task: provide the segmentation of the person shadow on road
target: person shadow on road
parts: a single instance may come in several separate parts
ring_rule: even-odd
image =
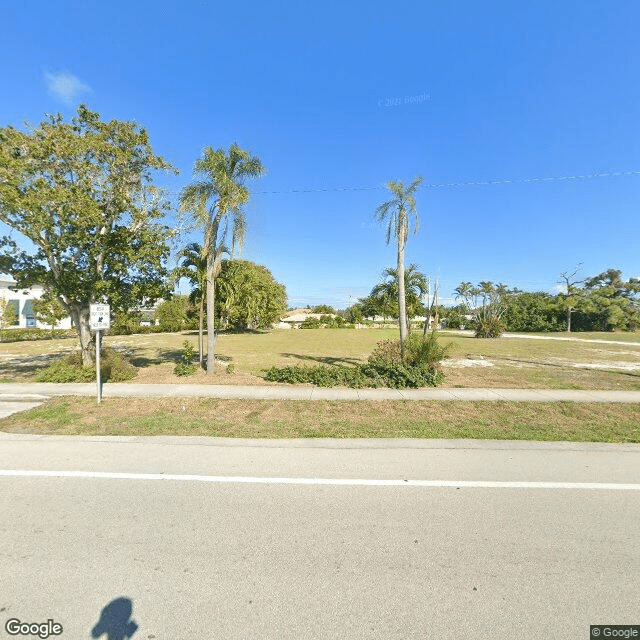
[[[107,640],[127,640],[133,637],[139,626],[134,621],[130,619],[133,607],[132,602],[129,598],[117,598],[103,608],[98,622],[92,630],[91,634],[92,638],[100,638],[103,634],[107,633]]]

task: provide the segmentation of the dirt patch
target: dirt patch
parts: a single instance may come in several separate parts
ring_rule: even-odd
[[[442,362],[442,366],[447,368],[452,367],[491,367],[495,365],[493,363],[485,359],[477,359],[463,358],[461,359],[447,359]]]
[[[573,368],[607,370],[611,369],[625,371],[640,371],[640,364],[632,362],[621,362],[617,361],[615,362],[591,363],[573,363]]]

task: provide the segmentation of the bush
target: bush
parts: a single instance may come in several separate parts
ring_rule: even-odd
[[[80,352],[75,352],[53,363],[39,372],[35,377],[36,382],[72,383],[73,382],[90,382],[96,380],[96,370],[95,365],[83,366]],[[137,369],[119,352],[111,348],[102,348],[100,361],[101,381],[122,382],[134,378],[137,374]]]
[[[140,328],[140,323],[142,316],[141,312],[137,311],[131,311],[129,312],[121,312],[116,314],[112,322],[108,333],[111,335],[130,335],[138,332]]]
[[[393,340],[387,339],[378,342],[374,350],[368,359],[369,362],[382,361],[394,364],[399,364],[402,362],[400,345],[400,340]]]
[[[330,387],[342,385],[354,388],[361,388],[369,386],[378,386],[363,373],[359,367],[353,367],[316,365],[318,366],[298,366],[272,367],[266,371],[265,379],[270,381],[290,383],[310,383],[322,387]]]
[[[308,317],[300,324],[300,328],[305,329],[311,329],[320,328],[322,324],[318,318],[312,317]]]
[[[401,357],[400,340],[383,340],[378,342],[374,350],[368,359],[369,363],[380,361],[391,364],[403,364],[413,366],[422,365],[435,366],[446,357],[453,344],[441,345],[438,341],[438,334],[433,330],[426,336],[416,333],[410,335],[405,344],[405,356],[404,363]]]
[[[501,321],[497,318],[489,318],[485,320],[479,320],[476,326],[475,333],[475,338],[499,338],[505,329]]]
[[[194,375],[199,367],[194,361],[195,359],[195,349],[189,340],[185,340],[183,344],[183,351],[181,360],[174,368],[174,374],[180,376]]]
[[[438,386],[444,379],[444,374],[435,368],[424,365],[417,366],[386,363],[382,361],[372,363],[362,364],[355,367],[349,367],[334,365],[272,367],[266,371],[265,380],[295,384],[310,383],[320,387],[346,386],[351,388],[378,387],[403,388],[417,388],[427,386]]]
[[[77,333],[75,329],[70,329],[66,330],[62,329],[47,330],[38,328],[19,328],[17,329],[8,329],[0,330],[0,342],[4,342],[8,343],[13,342],[35,340],[47,340],[57,338],[66,338],[77,337]]]

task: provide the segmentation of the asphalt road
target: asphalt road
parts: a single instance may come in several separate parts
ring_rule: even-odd
[[[640,624],[640,446],[513,442],[377,440],[252,441],[197,438],[97,438],[0,435],[0,638],[8,637],[4,622],[11,620],[61,623],[65,640],[99,637],[109,640],[322,639],[525,638],[588,639],[590,624]]]

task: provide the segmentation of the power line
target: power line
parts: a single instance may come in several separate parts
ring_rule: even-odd
[[[632,170],[615,172],[611,171],[580,175],[539,177],[527,178],[498,179],[477,181],[435,183],[424,184],[421,188],[425,189],[434,188],[454,188],[476,186],[488,186],[510,184],[525,184],[568,181],[583,181],[600,178],[611,177],[617,177],[640,176],[640,171]],[[298,189],[267,191],[254,191],[253,195],[267,195],[307,193],[351,192],[383,190],[385,185],[370,187],[338,187]],[[179,195],[179,192],[168,192],[172,195]]]

